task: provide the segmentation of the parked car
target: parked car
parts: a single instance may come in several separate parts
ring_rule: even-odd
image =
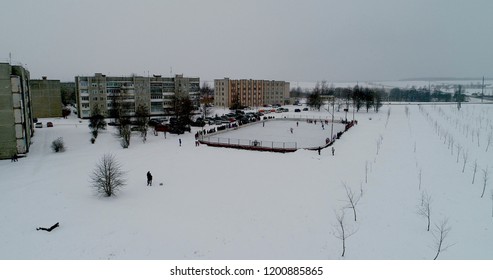
[[[310,110],[306,107],[302,109],[304,110],[302,111],[306,111]]]
[[[299,109],[295,109],[294,112],[301,112],[301,110]]]
[[[53,123],[51,122],[47,122],[47,127],[53,127]]]
[[[163,122],[158,119],[150,119],[148,123],[148,125],[153,126],[155,126],[162,123]]]
[[[43,126],[42,122],[37,122],[35,125],[36,128],[42,128]]]

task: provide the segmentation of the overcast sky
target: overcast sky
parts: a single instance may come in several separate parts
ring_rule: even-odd
[[[109,75],[156,74],[167,76],[171,73],[199,77],[204,80],[227,77],[234,78],[272,79],[292,81],[367,81],[390,80],[419,77],[493,77],[493,0],[312,0],[138,0],[30,0],[2,1],[0,12],[0,61],[7,62],[11,53],[13,63],[23,63],[31,71],[31,78],[38,79],[45,75],[52,79],[72,82],[77,75],[92,75],[97,72]]]

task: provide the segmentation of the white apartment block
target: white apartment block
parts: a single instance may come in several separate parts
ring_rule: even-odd
[[[75,77],[75,82],[78,107],[78,116],[81,118],[90,118],[92,109],[97,105],[103,115],[108,116],[114,103],[113,101],[116,97],[123,102],[131,115],[135,113],[135,111],[139,105],[145,105],[149,110],[150,116],[159,116],[172,114],[172,98],[176,95],[188,95],[193,102],[198,107],[200,99],[200,78],[195,78],[183,77],[183,75],[175,75],[175,77],[162,77],[158,74],[151,77],[135,76],[118,77],[114,76],[110,77],[97,72],[94,76],[79,76]]]

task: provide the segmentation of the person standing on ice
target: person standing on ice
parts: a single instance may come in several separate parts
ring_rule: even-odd
[[[180,137],[179,139],[179,144],[180,148],[182,144],[182,141]]]
[[[147,173],[147,186],[152,186],[152,175],[149,170]]]
[[[333,146],[331,150],[332,152],[333,157],[335,153],[335,149]]]
[[[291,135],[293,132],[293,128],[290,128]]]

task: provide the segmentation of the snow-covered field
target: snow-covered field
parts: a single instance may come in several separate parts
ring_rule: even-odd
[[[0,222],[2,226],[0,242],[0,259],[144,259],[204,259],[208,260],[221,259],[315,259],[430,260],[436,256],[435,226],[446,219],[450,228],[438,259],[493,259],[493,206],[492,192],[493,170],[493,143],[487,148],[488,139],[493,132],[493,104],[463,104],[460,112],[455,105],[385,105],[380,112],[356,112],[357,124],[335,143],[335,156],[324,150],[321,155],[305,150],[284,154],[195,146],[193,132],[182,135],[148,136],[146,144],[134,133],[129,149],[123,149],[114,135],[114,128],[101,132],[95,144],[91,144],[87,121],[75,119],[42,119],[54,122],[54,127],[37,129],[28,157],[12,163],[8,160],[0,161]],[[90,186],[89,176],[98,161],[105,153],[112,153],[127,172],[127,184],[117,197],[98,197]],[[346,239],[345,257],[341,257],[342,245],[335,214],[345,213],[344,226],[353,235]],[[425,191],[431,198],[431,228],[428,232],[426,218],[417,214]],[[356,206],[357,221],[354,221],[353,209],[346,208],[348,198],[344,184],[360,199]],[[50,150],[51,141],[62,136],[68,149],[62,153],[55,153]],[[38,226],[48,227],[57,222],[61,225],[50,233],[35,230]],[[154,185],[147,188],[145,175],[148,170],[154,175]],[[481,198],[485,176],[487,177],[485,195]],[[328,112],[310,112],[327,118]],[[473,185],[473,166],[476,161],[477,169]],[[261,137],[263,133],[259,126],[255,136]],[[179,147],[178,138],[184,143]]]

